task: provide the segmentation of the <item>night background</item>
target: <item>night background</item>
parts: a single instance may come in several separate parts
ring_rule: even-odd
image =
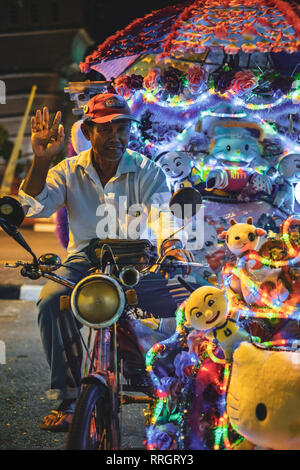
[[[0,21],[1,43],[0,79],[6,84],[6,104],[0,104],[0,153],[6,162],[10,155],[26,106],[32,85],[36,85],[37,89],[31,113],[38,108],[47,105],[51,114],[58,109],[63,110],[63,121],[67,136],[76,117],[71,114],[72,104],[63,90],[69,81],[100,80],[104,77],[96,72],[85,74],[80,73],[79,63],[107,38],[126,26],[135,19],[169,5],[183,4],[187,5],[192,2],[154,0],[138,3],[134,1],[121,2],[94,0],[21,0],[1,1]],[[29,123],[24,135],[17,173],[23,177],[31,155]],[[0,175],[3,174],[5,164],[3,159],[0,163]]]
[[[102,80],[101,75],[95,72],[87,75],[80,73],[79,63],[108,37],[126,26],[136,18],[168,5],[184,3],[176,0],[172,2],[159,0],[138,4],[134,1],[124,2],[93,0],[45,0],[41,1],[31,0],[2,0],[0,22],[1,46],[0,78],[6,85],[6,104],[0,105],[0,153],[7,162],[10,155],[26,106],[32,85],[36,85],[37,89],[31,113],[38,108],[47,105],[51,114],[58,109],[63,110],[63,120],[67,135],[75,118],[71,113],[72,104],[63,90],[69,81]],[[23,175],[27,158],[31,156],[30,131],[28,124],[23,140],[17,173]],[[4,160],[0,166],[0,176],[4,170]]]
[[[70,82],[95,81],[105,80],[104,76],[94,70],[86,74],[81,73],[79,65],[108,38],[126,27],[136,19],[167,6],[193,4],[193,0],[151,1],[79,0],[0,0],[1,11],[0,20],[1,47],[0,76],[0,187],[7,178],[3,177],[18,138],[32,89],[37,86],[29,117],[47,105],[51,118],[57,110],[62,110],[65,132],[65,145],[56,162],[68,156],[71,127],[79,118],[71,112],[75,105],[64,90]],[[49,413],[49,402],[44,391],[49,380],[49,370],[42,352],[37,322],[36,301],[46,278],[31,280],[22,277],[19,269],[6,269],[5,262],[14,263],[19,259],[31,260],[31,256],[1,229],[0,232],[0,343],[6,344],[6,362],[0,362],[0,450],[39,449],[64,449],[66,434],[42,433],[39,428],[41,417]],[[278,75],[267,64],[265,70],[250,64],[251,50],[243,53],[243,61],[248,53],[248,68],[258,70],[257,93],[251,101],[252,84],[246,94],[235,92],[229,94],[234,113],[231,117],[241,119],[236,110],[241,106],[253,123],[268,124],[267,130],[272,138],[264,140],[265,167],[255,177],[268,172],[275,181],[277,159],[287,153],[300,153],[300,118],[299,114],[300,92],[299,41],[286,61],[287,51],[271,52],[280,65]],[[151,113],[144,112],[139,141],[138,126],[134,130],[135,143],[151,147],[156,151],[167,142],[179,144],[189,118],[193,125],[190,139],[187,131],[187,141],[201,165],[208,153],[208,134],[202,126],[203,118],[194,126],[197,116],[208,116],[207,120],[230,115],[227,110],[214,114],[215,107],[230,88],[236,71],[224,63],[213,63],[212,68],[216,67],[206,87],[194,93],[188,86],[187,73],[191,61],[189,56],[182,71],[185,78],[184,94],[180,88],[170,97],[160,89],[156,100],[136,101],[142,110],[148,105]],[[231,259],[218,237],[228,225],[231,217],[241,220],[254,215],[253,224],[266,229],[272,238],[276,236],[283,218],[288,217],[267,199],[252,199],[241,211],[237,198],[231,201],[226,193],[218,199],[206,198],[205,239],[196,259],[201,265],[201,279],[211,279],[212,272],[222,276],[222,263]],[[57,219],[54,213],[49,219],[26,218],[20,230],[36,254],[55,253],[65,260],[66,250],[58,236]],[[223,397],[224,386],[216,379],[219,365],[216,361],[207,374],[207,401],[191,403],[188,393],[178,400],[178,406],[186,402],[200,434],[207,432],[209,436],[208,446],[213,446],[211,428],[214,420],[209,418],[207,427],[200,407],[204,404],[210,414],[216,396]],[[124,417],[123,449],[142,449],[145,445],[145,419],[149,421],[150,411],[143,416],[144,404],[134,404]],[[28,118],[18,157],[10,194],[16,198],[19,185],[29,169],[33,157],[30,139],[30,120]],[[180,115],[180,102],[187,102],[192,111]],[[270,36],[276,35],[280,51],[282,42],[273,23]],[[273,0],[256,3],[267,12]],[[269,334],[276,322],[273,317],[263,333]],[[299,407],[292,410],[298,419],[296,431],[299,436]],[[300,241],[299,226],[295,223],[295,242]],[[293,281],[300,286],[300,273],[295,270]],[[147,22],[145,28],[152,41],[154,32]],[[240,32],[232,18],[231,10],[225,10],[229,20]],[[186,409],[173,407],[180,419]],[[298,191],[297,212],[300,213],[300,181]],[[279,403],[277,388],[275,393],[267,393]],[[190,34],[199,43],[199,30]],[[117,45],[122,54],[125,47],[120,40]],[[200,437],[193,444],[196,449],[201,447]],[[138,41],[134,35],[131,46],[135,47]],[[133,63],[130,71],[139,66],[138,61]],[[254,317],[254,329],[261,327]],[[207,9],[210,13],[213,9],[209,0]],[[5,97],[1,91],[1,85],[5,85]],[[208,93],[216,85],[217,93]],[[299,315],[296,332],[299,339]],[[284,25],[286,16],[280,12]],[[247,1],[235,2],[248,6]],[[203,22],[198,25],[202,34]],[[245,138],[251,136],[252,127]],[[257,117],[255,109],[261,109]],[[202,74],[200,84],[205,82]],[[299,5],[300,0],[293,1]]]

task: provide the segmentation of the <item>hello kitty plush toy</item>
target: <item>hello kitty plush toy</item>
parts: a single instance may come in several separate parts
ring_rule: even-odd
[[[206,179],[206,191],[214,191],[214,194],[224,196],[228,195],[236,197],[237,201],[246,201],[257,199],[262,195],[271,195],[273,188],[273,184],[271,178],[265,174],[261,174],[251,168],[251,164],[259,162],[261,157],[261,150],[259,144],[262,134],[261,128],[254,123],[229,120],[221,121],[214,122],[211,132],[212,138],[210,148],[209,162],[213,164],[214,169],[209,172]]]

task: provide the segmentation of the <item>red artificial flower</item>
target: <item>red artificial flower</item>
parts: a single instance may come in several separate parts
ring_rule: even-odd
[[[261,26],[265,27],[269,27],[270,25],[268,19],[264,17],[261,17],[257,19],[256,22]]]
[[[133,74],[129,76],[130,81],[129,84],[129,88],[134,91],[134,90],[138,90],[143,88],[143,78],[141,75]]]
[[[205,257],[210,267],[213,271],[215,271],[222,265],[222,261],[223,261],[226,254],[226,252],[222,249],[216,251],[210,255],[206,255],[206,257]]]
[[[256,84],[258,80],[258,79],[254,73],[250,70],[246,70],[244,71],[240,71],[235,74],[233,79],[230,84],[229,91],[236,94],[243,94],[251,90]]]
[[[214,36],[218,39],[222,40],[227,39],[227,31],[225,26],[223,25],[219,25],[214,28]]]
[[[257,31],[253,25],[248,25],[241,31],[241,35],[242,35],[244,39],[249,40],[250,40],[254,39],[257,35]]]
[[[198,85],[204,80],[205,76],[205,72],[199,64],[195,64],[195,65],[189,68],[188,71],[188,76],[187,74],[188,81],[190,85]]]
[[[163,74],[161,78],[162,84],[165,91],[169,96],[173,96],[178,95],[183,91],[183,83],[181,79],[181,78],[183,74],[179,69],[170,66]]]
[[[149,69],[147,76],[145,77],[143,82],[144,88],[150,91],[154,90],[158,86],[160,77],[160,70],[159,68]]]
[[[125,99],[129,97],[130,95],[131,88],[130,83],[131,81],[129,76],[125,75],[121,75],[115,79],[114,82],[114,86],[118,94],[122,95]]]

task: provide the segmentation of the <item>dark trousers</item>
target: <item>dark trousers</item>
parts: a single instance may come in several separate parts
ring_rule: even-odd
[[[48,398],[77,398],[80,386],[82,355],[82,348],[78,324],[72,312],[67,310],[60,311],[60,296],[71,294],[71,289],[49,280],[42,289],[38,303],[38,321],[42,343],[50,369],[50,389],[48,393]],[[150,275],[140,281],[135,288],[138,298],[138,307],[160,318],[173,318],[174,320],[166,322],[167,327],[163,333],[165,337],[172,334],[176,326],[175,321],[174,314],[178,306],[189,296],[189,292],[175,280],[166,281],[161,275]],[[57,272],[61,276],[76,282],[87,275],[91,266],[85,255],[77,254],[68,258]]]

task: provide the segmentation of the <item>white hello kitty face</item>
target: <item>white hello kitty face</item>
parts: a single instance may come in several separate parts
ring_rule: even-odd
[[[184,152],[176,151],[172,151],[174,152],[169,152],[162,156],[158,162],[158,163],[164,172],[167,178],[173,181],[173,182],[177,181],[181,181],[189,176],[192,168],[192,161],[190,157]]]
[[[204,240],[203,245],[201,249],[203,251],[207,254],[210,254],[214,252],[218,247],[218,243],[219,243],[217,231],[215,225],[211,225],[206,220],[204,223]]]

